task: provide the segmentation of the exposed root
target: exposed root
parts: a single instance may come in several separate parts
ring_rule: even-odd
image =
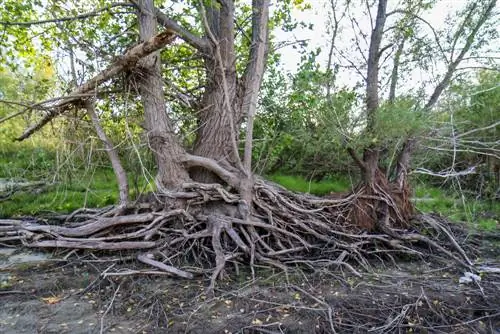
[[[11,244],[21,243],[29,247],[80,249],[90,249],[98,251],[116,251],[148,249],[148,255],[140,254],[136,259],[162,271],[184,278],[192,278],[194,273],[211,273],[210,289],[214,289],[217,279],[223,276],[228,264],[238,262],[273,266],[285,270],[289,265],[326,266],[344,267],[357,276],[362,274],[355,268],[356,262],[369,269],[369,258],[390,259],[396,253],[426,258],[432,256],[454,261],[461,266],[470,267],[472,263],[452,232],[439,217],[422,217],[410,228],[394,227],[395,217],[402,214],[385,187],[375,189],[364,188],[340,199],[320,198],[308,195],[292,193],[274,184],[259,180],[254,184],[252,205],[248,206],[240,197],[217,184],[186,184],[182,192],[158,195],[155,202],[142,203],[107,211],[79,211],[70,215],[64,225],[52,225],[45,221],[13,220],[0,220],[0,242]],[[361,220],[364,211],[374,200],[384,204],[377,217],[366,215],[370,222],[378,218],[375,229],[363,229],[362,225],[350,223],[355,215],[357,221]]]

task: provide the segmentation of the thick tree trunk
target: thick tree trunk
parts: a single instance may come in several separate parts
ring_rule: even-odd
[[[217,6],[207,6],[202,13],[205,17],[205,29],[212,46],[212,52],[205,56],[205,65],[207,76],[206,88],[202,103],[202,108],[199,112],[197,137],[193,152],[197,155],[213,159],[227,169],[241,164],[237,149],[237,143],[241,118],[241,103],[239,103],[236,67],[236,59],[234,47],[234,5],[232,1],[225,1],[223,5]],[[215,182],[219,179],[212,173],[204,169],[195,168],[191,173],[194,179],[201,182]]]
[[[365,150],[363,154],[363,161],[364,165],[363,174],[363,181],[365,184],[373,186],[373,185],[376,180],[377,172],[379,168],[379,151],[377,147],[373,147]]]
[[[177,139],[167,113],[163,89],[163,81],[161,73],[160,58],[159,50],[144,58],[139,61],[138,65],[136,78],[139,84],[139,90],[144,108],[145,125],[148,144],[154,155],[158,169],[156,183],[160,189],[164,188],[171,189],[177,188],[183,183],[189,180],[189,175],[182,163],[182,158],[185,152]],[[157,33],[156,22],[153,0],[139,0],[142,10],[138,12],[140,39],[145,41]]]

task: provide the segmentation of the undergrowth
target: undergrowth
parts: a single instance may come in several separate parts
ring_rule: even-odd
[[[0,155],[0,179],[37,181],[42,180],[48,184],[35,191],[17,192],[8,198],[0,202],[0,218],[28,215],[35,215],[51,212],[67,213],[82,207],[101,207],[117,203],[118,197],[118,187],[111,167],[97,165],[89,166],[84,163],[78,165],[74,163],[60,166],[56,162],[56,155],[49,150],[39,148],[4,151]],[[500,203],[466,197],[446,189],[435,187],[419,182],[415,187],[413,199],[417,210],[425,213],[436,212],[455,221],[467,221],[472,227],[487,230],[499,229]],[[277,174],[267,175],[268,179],[281,185],[291,191],[306,193],[322,196],[332,193],[339,193],[348,192],[354,184],[347,176],[341,175],[327,178],[320,181],[308,180],[300,176]],[[152,189],[146,185],[143,177],[135,178],[129,172],[129,182],[132,199],[138,193]]]
[[[500,214],[500,203],[492,200],[481,200],[458,194],[448,189],[433,187],[423,184],[418,184],[415,188],[414,201],[416,208],[424,213],[435,212],[447,217],[454,221],[464,221],[469,223],[472,227],[492,231],[500,228],[499,222]]]
[[[2,151],[0,155],[0,182],[7,180],[24,181],[43,181],[45,185],[26,191],[17,191],[2,200],[0,196],[0,218],[20,216],[33,216],[48,213],[68,213],[82,207],[97,208],[115,204],[118,200],[118,187],[115,176],[110,166],[89,165],[84,162],[76,163],[57,163],[56,155],[48,150],[37,148],[32,150],[26,149],[15,151]],[[132,199],[139,192],[151,190],[141,178],[135,178],[129,175],[129,185]]]

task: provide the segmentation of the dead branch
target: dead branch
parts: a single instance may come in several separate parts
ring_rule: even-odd
[[[184,278],[188,279],[192,279],[194,278],[193,274],[165,264],[161,262],[155,260],[151,258],[152,254],[147,254],[145,255],[138,255],[137,258],[140,262],[151,265],[151,266],[156,267],[164,271],[178,276]]]
[[[139,44],[130,49],[122,56],[118,60],[114,62],[104,70],[85,83],[78,87],[65,97],[61,98],[59,102],[51,107],[51,111],[35,124],[25,130],[16,140],[21,141],[27,138],[40,129],[56,117],[66,111],[68,106],[73,103],[80,101],[81,95],[91,92],[96,92],[99,85],[103,83],[125,70],[134,67],[140,59],[162,48],[173,41],[175,38],[174,32],[167,30],[154,36],[146,41]]]

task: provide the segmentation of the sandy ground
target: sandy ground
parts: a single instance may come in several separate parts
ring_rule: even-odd
[[[103,273],[118,273],[128,267],[124,263],[103,262],[85,253],[79,254],[79,260],[61,260],[57,254],[34,253],[26,249],[0,248],[0,333],[72,333],[351,333],[500,333],[500,273],[483,273],[481,282],[466,284],[457,283],[462,273],[452,266],[441,266],[419,263],[403,262],[387,267],[382,265],[360,278],[342,272],[336,267],[313,272],[293,271],[287,275],[267,269],[258,270],[254,280],[240,268],[239,275],[232,273],[219,285],[215,295],[206,295],[207,281],[202,277],[189,281],[164,276],[134,275],[104,277]],[[489,259],[489,267],[500,267],[499,256]],[[492,249],[494,255],[499,249]]]

